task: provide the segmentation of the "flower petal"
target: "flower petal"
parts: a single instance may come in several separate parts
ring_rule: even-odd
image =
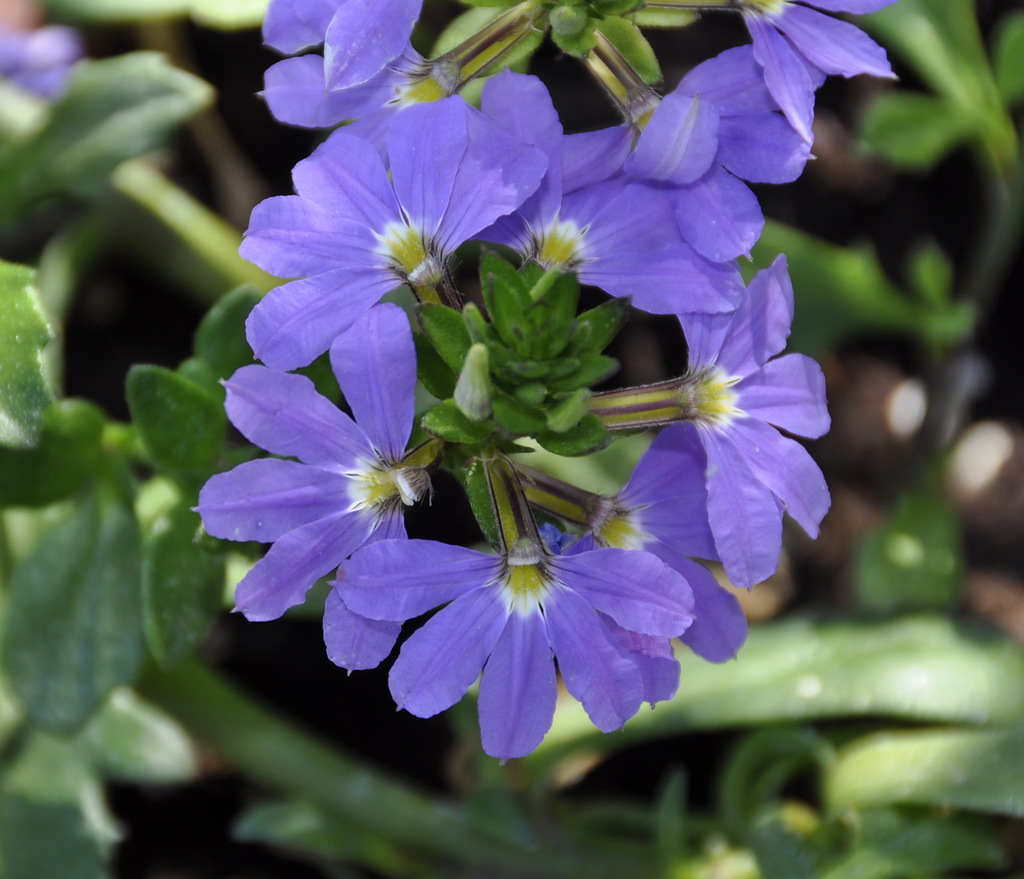
[[[439,612],[405,642],[389,676],[390,689],[397,706],[419,717],[430,717],[457,702],[479,675],[508,621],[509,613],[507,604],[502,598],[499,590],[477,589],[458,598]]]
[[[737,386],[740,407],[749,414],[790,433],[809,438],[817,438],[827,432],[830,426],[830,419],[826,405],[825,382],[821,367],[809,357],[793,353],[771,360],[759,370],[746,377]]]
[[[206,530],[215,537],[239,541],[273,542],[286,532],[346,510],[350,505],[349,487],[350,481],[347,477],[314,466],[277,459],[260,459],[244,463],[227,472],[214,475],[201,489],[196,509],[202,517]]]
[[[775,495],[753,472],[744,453],[725,432],[712,427],[700,427],[698,432],[708,456],[708,515],[719,556],[731,581],[738,587],[747,588],[770,577],[776,570],[781,550],[781,506]]]
[[[241,368],[224,384],[227,392],[225,406],[229,419],[250,441],[273,454],[298,458],[307,464],[322,464],[340,472],[351,468],[357,461],[370,455],[372,448],[364,433],[349,417],[316,391],[312,382],[304,376],[285,373],[255,365]]]
[[[246,337],[256,356],[267,365],[280,370],[295,369],[306,365],[329,348],[334,339],[349,328],[357,318],[388,292],[402,284],[397,276],[384,269],[371,268],[351,269],[342,268],[313,277],[294,281],[271,290],[255,307],[246,320]]]
[[[337,584],[347,606],[358,614],[372,618],[403,621],[411,619],[497,579],[502,561],[496,556],[487,555],[470,549],[427,540],[394,540],[376,542],[365,547],[339,570]]]
[[[690,97],[671,92],[663,98],[640,135],[633,153],[625,163],[625,172],[640,177],[680,184],[693,183],[709,170],[717,152],[719,115],[713,103],[699,95]]]
[[[682,234],[698,253],[712,262],[719,263],[747,255],[760,236],[764,223],[764,219],[757,197],[744,183],[717,165],[698,181],[672,192],[676,221]]]
[[[337,8],[337,0],[277,0],[269,4],[263,26],[263,36],[265,43],[283,53],[292,54],[323,42],[326,31]]]
[[[584,598],[593,607],[609,616],[625,628],[644,634],[673,637],[682,633],[692,620],[692,595],[684,579],[654,556],[642,551],[607,548],[577,555],[554,557],[550,565],[561,582]]]
[[[544,621],[539,612],[511,614],[486,664],[479,688],[479,711],[482,745],[486,754],[503,760],[526,755],[537,747],[551,726],[557,693],[555,667]]]
[[[801,525],[810,537],[817,537],[819,524],[829,509],[830,499],[827,485],[820,469],[803,446],[799,443],[782,435],[774,428],[755,418],[741,418],[732,422],[728,427],[731,442],[743,454],[752,473],[779,498],[788,514]]]
[[[675,658],[671,639],[638,634],[622,628],[608,617],[602,617],[605,624],[621,646],[626,650],[629,657],[634,663],[641,677],[643,692],[643,700],[653,707],[655,703],[673,698],[679,688],[680,674],[680,666]]]
[[[416,355],[408,319],[400,307],[382,302],[360,316],[350,329],[336,339],[330,350],[331,364],[345,398],[357,422],[387,462],[396,462],[402,457],[412,429],[416,380]]]
[[[643,682],[636,665],[617,641],[591,605],[574,591],[558,587],[545,598],[544,608],[550,642],[554,649],[563,681],[570,694],[580,701],[593,723],[605,733],[620,728],[635,714],[643,700]]]
[[[325,44],[325,56],[329,87],[333,89],[346,89],[364,83],[380,71],[391,61],[399,56],[408,42],[421,7],[422,0],[335,0],[338,9],[326,31]]]
[[[278,618],[290,607],[300,604],[315,581],[329,573],[366,541],[374,526],[373,514],[360,511],[322,519],[288,532],[273,543],[266,555],[249,571],[236,588],[236,608],[251,621],[264,621]]]
[[[786,39],[776,30],[772,21],[761,16],[752,14],[743,16],[753,39],[754,56],[764,70],[766,85],[785,116],[803,139],[809,143],[813,141],[812,125],[814,112],[814,83],[805,63]]]
[[[323,622],[323,633],[328,658],[337,665],[348,670],[358,670],[374,668],[391,653],[403,626],[400,622],[371,620],[353,613],[345,605],[337,589],[329,593],[325,603]]]
[[[864,74],[890,78],[894,75],[884,50],[861,30],[852,24],[792,3],[774,20],[776,25],[787,37],[801,54],[817,67],[826,73],[848,77]]]

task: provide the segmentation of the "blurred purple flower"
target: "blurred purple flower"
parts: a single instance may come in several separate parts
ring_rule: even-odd
[[[237,585],[236,606],[250,620],[271,620],[302,601],[310,586],[368,541],[405,536],[402,507],[419,499],[429,487],[425,470],[404,457],[413,419],[416,364],[412,335],[405,315],[396,305],[382,304],[369,310],[330,348],[331,365],[356,421],[317,392],[309,379],[255,365],[241,368],[226,383],[226,408],[231,421],[247,439],[275,455],[299,459],[261,458],[212,477],[201,490],[197,509],[209,533],[225,540],[272,542],[268,552]],[[362,626],[361,636],[374,642],[391,638],[382,655],[389,653],[399,627],[372,623]],[[359,621],[347,619],[344,624],[360,630]]]
[[[48,99],[55,99],[62,90],[73,64],[82,58],[84,53],[83,41],[79,32],[73,28],[57,26],[48,26],[29,31],[18,31],[8,30],[0,23],[0,76],[9,80],[19,87]]]

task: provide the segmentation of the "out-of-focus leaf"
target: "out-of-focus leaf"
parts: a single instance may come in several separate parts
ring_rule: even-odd
[[[42,506],[69,496],[79,489],[95,472],[100,453],[100,442],[105,421],[101,412],[88,401],[70,399],[55,402],[44,410],[38,445],[30,449],[12,449],[0,447],[0,506]]]
[[[34,549],[17,565],[13,573],[2,641],[3,659],[11,685],[30,719],[42,728],[63,731],[72,730],[88,718],[115,686],[132,681],[140,666],[144,653],[140,596],[140,544],[138,528],[131,510],[112,485],[96,486],[78,502],[69,516],[41,536]]]
[[[871,808],[858,812],[851,822],[854,828],[852,852],[823,872],[823,879],[903,879],[908,876],[944,875],[951,870],[996,869],[1005,866],[1006,855],[995,836],[991,823],[974,815],[942,813],[931,809],[913,808]]]
[[[541,761],[546,750],[585,738],[596,747],[618,748],[637,741],[694,730],[750,726],[773,722],[845,717],[890,716],[916,720],[970,723],[1013,723],[1024,715],[1024,650],[986,630],[942,617],[920,616],[884,622],[819,621],[797,618],[754,627],[737,659],[718,666],[691,657],[682,657],[684,683],[674,699],[633,717],[613,741],[595,735],[583,709],[573,702],[560,707],[551,731],[533,760]]]
[[[52,333],[33,284],[34,274],[31,269],[0,260],[0,390],[0,446],[25,449],[33,447],[38,440],[42,424],[43,410],[54,398],[43,368],[42,350],[52,338]]]
[[[978,121],[959,106],[941,98],[913,92],[895,91],[881,96],[870,105],[865,116],[861,136],[867,148],[880,154],[899,167],[914,170],[926,170],[938,163],[949,151],[974,133]]]
[[[913,490],[901,499],[889,521],[879,530],[866,538],[857,555],[855,579],[858,595],[866,607],[889,613],[902,610],[938,609],[952,606],[959,598],[964,569],[959,518],[950,504],[933,485]]]
[[[867,246],[840,247],[779,223],[768,221],[753,254],[757,266],[767,266],[780,253],[787,253],[796,299],[795,321],[790,342],[793,348],[813,356],[820,356],[842,339],[865,331],[905,333],[930,345],[946,347],[969,334],[973,325],[973,313],[969,306],[954,301],[940,307],[908,297],[886,277],[873,250]]]
[[[133,420],[146,450],[158,465],[173,470],[201,470],[211,466],[221,450],[227,421],[221,402],[204,388],[185,377],[159,366],[145,364],[132,367],[127,378],[126,395]]]
[[[104,775],[112,780],[145,784],[169,784],[185,782],[194,778],[198,767],[198,757],[192,742],[184,728],[168,714],[142,699],[129,688],[122,687],[114,690],[99,712],[89,722],[82,732],[82,743],[93,764]]]
[[[834,810],[851,807],[897,804],[927,805],[1024,817],[1024,726],[1009,729],[990,731],[956,729],[881,733],[858,740],[840,752],[826,785],[827,800]]]
[[[415,874],[415,864],[404,857],[399,849],[387,840],[345,820],[332,815],[310,803],[296,800],[287,800],[258,805],[248,809],[236,820],[232,828],[232,837],[239,841],[269,844],[335,861],[356,862],[369,867],[384,875],[402,876]]]
[[[244,286],[235,289],[218,301],[203,318],[196,332],[194,347],[195,355],[209,365],[217,379],[225,379],[231,376],[236,369],[253,362],[254,356],[245,336],[245,320],[261,298],[255,289],[249,286]]]
[[[1014,106],[1024,98],[1024,11],[1016,11],[1006,15],[999,21],[993,43],[993,60],[996,79],[1002,98],[1008,107]]]
[[[110,875],[106,867],[107,853],[120,835],[103,799],[101,784],[75,741],[35,733],[25,744],[6,774],[0,787],[0,876],[4,879],[105,879]]]
[[[185,504],[179,504],[157,517],[143,543],[142,582],[142,597],[146,638],[151,651],[161,665],[168,666],[174,665],[193,651],[206,633],[220,607],[224,580],[224,560],[198,545],[196,538],[200,518]]]
[[[86,199],[98,196],[107,184],[108,175],[123,160],[141,155],[161,146],[174,128],[211,102],[214,92],[204,81],[170,65],[160,53],[138,52],[100,61],[80,62],[70,80],[65,94],[54,106],[44,128],[7,146],[0,155],[0,227],[11,222],[44,198],[63,195]]]
[[[954,273],[951,261],[935,242],[927,239],[915,248],[908,261],[908,278],[914,290],[922,300],[940,307],[950,302],[953,293]]]
[[[1012,120],[1007,114],[987,56],[973,0],[900,0],[900,2],[858,20],[911,66],[929,87],[976,121],[973,131],[974,139],[1001,170],[1011,167],[1016,154],[1017,138]]]
[[[819,875],[805,843],[776,818],[766,818],[759,821],[748,831],[747,840],[755,854],[763,879],[818,879]]]
[[[269,0],[146,0],[142,3],[137,0],[48,0],[47,5],[53,13],[72,22],[84,24],[98,24],[129,23],[155,19],[191,16],[200,24],[229,30],[258,27],[262,22]]]

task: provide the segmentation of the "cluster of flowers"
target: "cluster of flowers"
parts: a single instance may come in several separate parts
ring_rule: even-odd
[[[660,96],[641,79],[596,22],[584,61],[620,106],[625,124],[597,132],[565,134],[544,84],[533,76],[499,70],[518,42],[544,31],[560,11],[585,12],[603,3],[517,2],[448,54],[426,61],[409,44],[422,0],[272,0],[265,23],[266,43],[290,55],[267,71],[266,100],[279,121],[312,127],[341,126],[294,169],[295,195],[270,198],[255,208],[241,253],[287,282],[269,293],[248,318],[247,337],[261,365],[243,367],[226,383],[228,415],[244,437],[272,454],[213,477],[202,490],[198,509],[211,535],[273,544],[237,587],[237,608],[251,620],[271,620],[301,601],[314,581],[337,570],[323,620],[328,656],[346,669],[374,668],[392,652],[404,621],[441,608],[404,642],[389,677],[397,705],[424,718],[452,706],[478,678],[482,747],[503,760],[533,751],[551,726],[556,694],[555,659],[565,686],[601,730],[619,729],[641,706],[672,697],[680,679],[671,639],[678,638],[710,662],[732,658],[746,636],[746,623],[736,600],[697,559],[720,561],[734,586],[749,587],[774,573],[781,549],[784,512],[814,536],[830,502],[822,474],[802,446],[779,431],[816,438],[829,428],[821,370],[806,356],[782,353],[792,322],[793,297],[784,257],[744,286],[737,263],[758,239],[763,219],[749,184],[795,180],[810,155],[814,92],[826,73],[892,75],[881,49],[854,26],[818,11],[870,12],[893,0],[762,0],[633,2],[618,7],[739,10],[754,40],[695,67],[670,94]],[[503,245],[555,275],[565,272],[651,313],[677,316],[690,354],[686,374],[670,382],[574,397],[608,430],[661,429],[628,483],[616,497],[599,496],[532,467],[498,426],[474,447],[436,435],[410,449],[418,359],[408,315],[380,297],[405,284],[427,308],[461,307],[449,267],[456,248],[471,239]],[[402,508],[430,496],[430,472],[442,460],[468,460],[490,508],[473,505],[496,553],[406,537]],[[486,350],[473,344],[453,397],[473,424],[489,417]],[[351,418],[294,371],[327,351]],[[462,85],[487,74],[478,110],[459,97]]]

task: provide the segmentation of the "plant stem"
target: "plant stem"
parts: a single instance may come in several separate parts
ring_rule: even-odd
[[[390,839],[394,844],[463,865],[502,871],[502,875],[542,876],[546,879],[591,879],[653,874],[654,864],[639,857],[632,846],[623,851],[600,851],[566,846],[526,850],[493,840],[477,830],[460,808],[369,768],[364,760],[339,750],[277,715],[197,661],[189,661],[165,673],[150,669],[138,685],[139,692],[176,716],[200,738],[216,749],[229,764],[255,781],[281,793],[300,798]]]

